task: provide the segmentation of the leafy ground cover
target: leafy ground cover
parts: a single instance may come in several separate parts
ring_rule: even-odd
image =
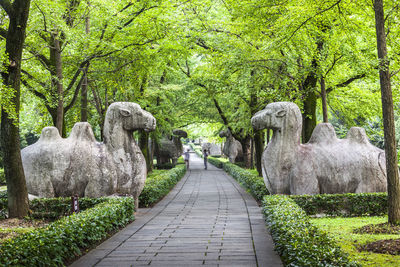
[[[316,225],[319,229],[326,231],[340,246],[343,250],[349,254],[350,259],[354,260],[360,263],[364,266],[400,266],[400,256],[395,256],[387,254],[381,254],[365,251],[360,251],[359,249],[369,243],[381,240],[399,239],[400,235],[396,234],[377,234],[365,233],[366,231],[356,230],[368,225],[375,224],[382,224],[388,221],[386,216],[379,216],[377,217],[358,217],[348,218],[338,217],[334,218],[330,217],[322,218],[314,218],[310,220],[312,224]]]

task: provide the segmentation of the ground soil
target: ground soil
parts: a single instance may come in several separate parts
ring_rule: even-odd
[[[375,253],[387,254],[396,255],[400,255],[400,239],[389,239],[385,240],[380,240],[376,241],[363,245],[359,246],[359,251],[367,251]],[[355,230],[354,232],[360,234],[400,234],[400,226],[391,225],[387,223],[380,224],[373,224],[364,226]]]
[[[47,226],[49,223],[48,221],[42,220],[19,219],[14,218],[12,219],[1,219],[0,222],[0,243],[4,240],[15,236],[19,234],[18,233],[17,229],[21,231],[21,228],[38,228]],[[8,229],[5,231],[1,231],[1,229]],[[15,229],[17,231],[12,231]]]

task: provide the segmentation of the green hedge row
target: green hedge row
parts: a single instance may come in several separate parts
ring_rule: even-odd
[[[168,193],[184,175],[186,171],[186,166],[181,164],[180,164],[175,167],[167,171],[155,172],[154,171],[155,175],[149,175],[146,180],[144,188],[139,198],[139,202],[141,207],[146,207],[150,206],[158,201]]]
[[[262,177],[258,176],[257,172],[255,171],[244,169],[236,165],[231,163],[225,159],[220,158],[208,157],[208,161],[212,164],[219,168],[222,168],[241,184],[243,186],[247,189],[256,200],[261,201],[265,195],[268,195],[269,193],[265,185],[264,181]]]
[[[285,266],[359,266],[358,264],[350,261],[348,257],[325,232],[323,232],[309,222],[309,219],[304,210],[299,207],[292,198],[282,195],[274,195],[270,196],[265,196],[263,202],[263,209],[265,216],[266,222],[275,243],[275,248],[279,254]]]
[[[0,266],[63,266],[65,260],[73,258],[81,254],[81,249],[89,247],[93,244],[105,238],[108,233],[125,225],[134,219],[134,202],[132,198],[107,198],[101,203],[80,213],[65,217],[55,222],[51,223],[48,227],[34,230],[11,239],[7,240],[0,245]]]
[[[332,216],[381,216],[387,214],[387,193],[359,193],[355,194],[351,193],[345,194],[332,194],[310,195],[304,195],[290,196],[308,215],[322,214]]]

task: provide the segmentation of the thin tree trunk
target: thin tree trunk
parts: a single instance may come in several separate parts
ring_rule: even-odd
[[[326,89],[325,78],[323,77],[322,76],[320,81],[321,91],[321,95],[322,105],[323,117],[323,121],[324,123],[328,123],[328,118],[327,101],[327,94]]]
[[[88,62],[88,66],[84,74],[84,79],[81,88],[81,121],[85,123],[88,119],[88,71],[90,62],[89,64]],[[87,35],[89,35],[90,31],[90,19],[89,14],[85,19],[85,30]],[[90,1],[88,1],[88,5],[90,8]]]
[[[143,130],[140,130],[139,133],[139,141],[138,143],[141,150],[145,158],[146,163],[147,171],[148,172],[152,171],[152,160],[150,160],[151,156],[151,154],[149,148],[149,141],[148,143],[149,137],[149,133]]]
[[[315,92],[311,92],[312,89],[309,90],[311,91],[307,93],[303,102],[303,130],[302,139],[303,143],[304,143],[308,142],[311,137],[313,131],[316,126],[316,110],[317,98]]]
[[[264,150],[264,131],[259,131],[255,133],[254,140],[255,154],[255,158],[256,168],[259,174],[259,176],[262,176],[262,166],[261,164],[262,154]]]
[[[250,142],[251,140],[250,136],[246,136],[244,139],[240,140],[240,142],[242,145],[243,154],[243,158],[245,166],[245,168],[251,168],[251,146]]]
[[[397,157],[395,133],[394,116],[392,93],[390,80],[389,63],[387,55],[385,27],[385,21],[383,5],[383,0],[375,0],[374,3],[375,18],[377,41],[378,56],[380,63],[379,74],[380,78],[381,94],[383,118],[385,147],[388,191],[388,223],[399,225],[400,223],[400,194],[399,173],[397,163]]]
[[[60,135],[63,136],[63,128],[64,110],[63,101],[64,96],[63,85],[62,64],[61,53],[61,49],[60,38],[58,33],[54,33],[53,35],[54,55],[54,59],[56,74],[56,79],[55,83],[57,87],[57,116],[56,127],[59,131]]]
[[[9,63],[6,67],[8,71],[2,72],[3,84],[13,92],[13,96],[9,98],[9,103],[2,105],[1,114],[1,136],[0,140],[3,151],[3,155],[4,167],[7,185],[9,218],[13,218],[17,217],[22,218],[28,215],[29,207],[28,195],[20,152],[19,125],[20,89],[22,52],[25,39],[25,33],[29,14],[30,0],[14,0],[12,3],[6,0],[0,2],[0,4],[7,13],[9,19],[9,23],[6,41],[6,47],[5,54],[8,55]]]

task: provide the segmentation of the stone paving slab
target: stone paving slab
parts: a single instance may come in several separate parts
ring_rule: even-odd
[[[166,197],[151,209],[139,209],[136,215],[136,220],[118,233],[72,264],[73,267],[82,266],[175,266],[283,266],[279,257],[274,251],[271,237],[266,230],[261,210],[256,201],[232,178],[223,171],[209,165],[207,170],[203,170],[203,160],[192,154],[191,159],[191,168],[182,179]]]

